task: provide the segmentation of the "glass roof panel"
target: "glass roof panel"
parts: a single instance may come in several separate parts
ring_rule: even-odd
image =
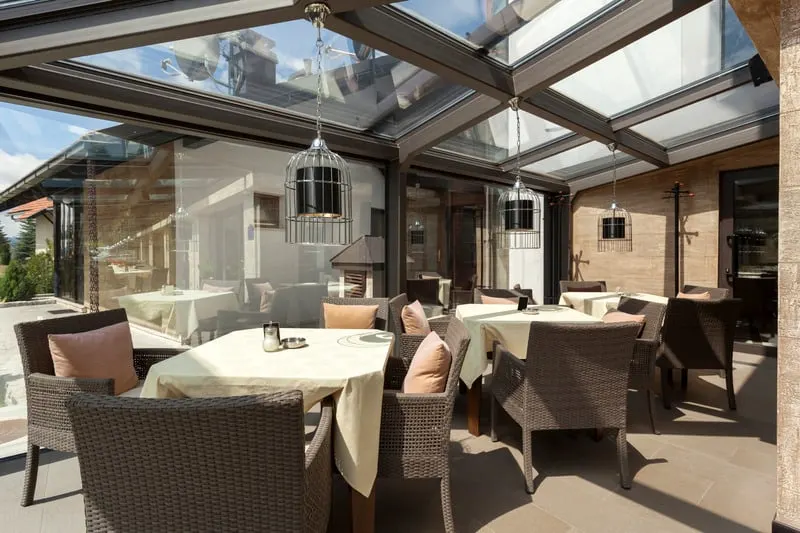
[[[509,65],[513,65],[605,8],[622,0],[407,0],[393,5],[422,21],[462,40],[477,48],[485,48],[492,57]]]
[[[502,162],[516,155],[516,122],[510,109],[506,109],[476,125],[450,138],[436,147],[436,148],[477,158],[496,163]],[[520,110],[520,145],[523,152],[571,134],[572,131]]]
[[[687,85],[722,72],[747,60],[757,52],[727,0],[714,0],[683,17],[585,68],[554,85],[554,89],[606,116],[613,116]]]
[[[760,119],[778,112],[779,100],[779,91],[774,81],[760,86],[744,85],[647,121],[631,128],[635,131],[670,148],[745,124]]]
[[[83,57],[76,61],[125,73],[147,77],[202,91],[237,97],[314,117],[316,113],[316,31],[308,21],[296,20],[278,24]],[[323,30],[323,120],[363,130],[372,130],[385,136],[396,137],[472,93],[471,89],[447,83],[436,75],[362,45],[334,32]]]
[[[588,143],[523,167],[523,170],[550,175],[564,179],[569,179],[601,170],[605,168],[611,168],[613,164],[612,154],[608,147],[600,142],[590,141]],[[618,165],[632,161],[633,157],[627,154],[617,151],[616,158]]]

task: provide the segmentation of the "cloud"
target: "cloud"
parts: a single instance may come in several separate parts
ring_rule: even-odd
[[[74,134],[80,136],[82,136],[91,131],[86,128],[74,125],[67,125],[67,131]]]
[[[0,150],[0,191],[3,191],[42,164],[45,161],[29,153],[25,153],[12,155],[1,149]]]

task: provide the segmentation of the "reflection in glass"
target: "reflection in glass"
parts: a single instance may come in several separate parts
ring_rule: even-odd
[[[612,167],[613,158],[609,151],[607,146],[594,140],[585,144],[548,158],[523,167],[523,170],[551,175],[560,178],[569,179],[603,169]],[[617,163],[620,164],[632,161],[634,157],[620,152],[617,156]]]
[[[751,85],[744,85],[634,126],[633,130],[670,148],[718,133],[778,113],[779,93],[777,86],[773,81],[758,87]]]
[[[313,69],[316,34],[312,26],[302,19],[273,25],[245,29],[79,58],[81,62],[129,74],[143,76],[202,91],[232,96],[315,117],[317,78]],[[451,85],[435,75],[330,31],[323,30],[323,70],[324,120],[392,137],[398,136],[425,119],[453,105],[473,92],[467,88]]]
[[[725,0],[715,0],[693,11],[676,21],[650,34],[585,68],[553,86],[555,90],[606,116],[619,114],[643,103],[722,71],[749,59],[754,53],[754,46]]]

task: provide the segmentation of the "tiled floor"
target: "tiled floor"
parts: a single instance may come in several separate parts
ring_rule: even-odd
[[[632,392],[629,399],[629,454],[634,481],[631,491],[619,489],[614,446],[611,440],[596,442],[583,433],[534,433],[534,464],[541,482],[534,496],[526,495],[521,470],[520,431],[510,423],[504,425],[497,444],[485,436],[473,438],[465,431],[464,398],[459,398],[452,440],[452,479],[454,512],[457,532],[645,532],[652,533],[695,531],[727,533],[769,531],[775,508],[775,396],[776,360],[737,353],[735,375],[739,411],[730,413],[725,407],[724,381],[717,374],[692,374],[687,399],[668,412],[659,407],[657,414],[661,435],[650,434],[643,395]],[[29,508],[18,507],[23,475],[23,460],[0,462],[0,531],[69,533],[83,530],[82,500],[76,458],[52,452],[44,455],[37,491],[37,503]],[[443,531],[437,482],[391,482],[377,484],[377,532],[436,532]],[[330,531],[347,532],[349,506],[346,487],[337,484]]]

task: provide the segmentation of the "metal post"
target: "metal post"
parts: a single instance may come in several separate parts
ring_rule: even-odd
[[[680,226],[679,222],[680,218],[680,183],[676,182],[673,187],[672,192],[674,199],[674,283],[674,290],[676,297],[680,289],[680,273],[679,269],[680,261]]]
[[[89,220],[88,228],[89,270],[89,292],[90,312],[94,313],[99,311],[99,275],[97,255],[98,238],[97,215],[97,207],[94,163],[91,159],[87,159],[86,175],[86,179],[89,183],[87,192],[88,202],[88,216]]]

